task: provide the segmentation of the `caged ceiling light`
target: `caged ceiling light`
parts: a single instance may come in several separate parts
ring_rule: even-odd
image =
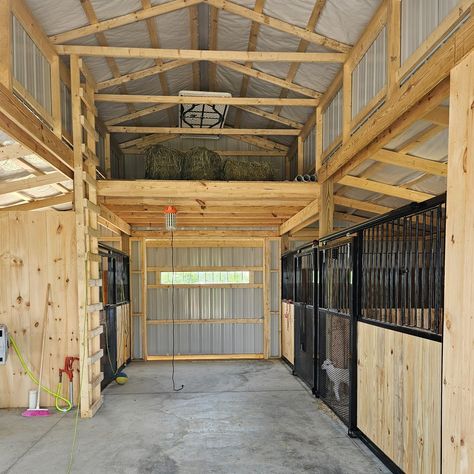
[[[176,224],[176,219],[177,211],[175,207],[173,206],[168,206],[164,209],[165,221],[165,227],[167,231],[175,231],[177,227]]]

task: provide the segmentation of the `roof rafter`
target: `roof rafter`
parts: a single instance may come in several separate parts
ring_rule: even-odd
[[[207,128],[170,127],[124,126],[110,126],[107,130],[111,133],[130,133],[147,134],[151,133],[176,135],[181,134],[208,135],[260,135],[283,136],[298,136],[301,130],[288,128],[284,129],[248,129],[226,128],[221,129]]]
[[[238,109],[242,111],[262,117],[266,118],[269,120],[289,126],[295,128],[299,128],[299,129],[303,128],[303,124],[277,115],[254,107],[248,106],[234,106]]]
[[[157,105],[138,110],[138,111],[107,120],[104,124],[107,125],[114,125],[128,121],[155,113],[164,110],[171,108],[175,106],[175,104],[160,104]]]
[[[283,88],[291,90],[300,94],[314,98],[321,98],[322,93],[306,87],[295,84],[290,81],[279,78],[270,74],[259,71],[251,67],[247,66],[248,62],[244,65],[230,61],[219,61],[218,64],[224,67],[241,73],[248,76],[279,86]],[[240,96],[242,97],[246,96],[247,88],[241,90]]]
[[[211,6],[209,8],[209,50],[217,50],[218,32],[218,20],[219,10]],[[217,68],[215,63],[209,63],[208,66],[209,88],[210,91],[216,91],[217,73]]]
[[[190,27],[191,39],[191,49],[199,50],[199,25],[198,6],[194,5],[188,8],[189,14]],[[193,88],[196,90],[200,90],[200,69],[198,63],[192,63],[193,77]]]
[[[322,45],[336,51],[347,52],[351,49],[351,46],[344,43],[319,34],[278,19],[269,16],[261,13],[257,13],[251,9],[242,6],[227,0],[205,0],[205,2],[212,6],[248,19],[253,21],[306,40],[312,43]]]
[[[260,27],[259,23],[252,21],[249,36],[247,51],[255,51],[257,44],[257,40]],[[240,92],[240,96],[243,97],[247,95],[248,88],[250,75],[244,74],[242,80]],[[257,13],[262,13],[265,2],[265,0],[256,0],[254,10]],[[236,114],[234,123],[236,126],[240,126],[241,116],[241,112],[239,109]],[[252,69],[252,62],[246,62],[244,66],[245,67]]]
[[[51,42],[55,44],[66,42],[96,33],[110,30],[122,26],[175,11],[194,5],[202,4],[204,0],[174,0],[163,4],[154,6],[146,10],[141,9],[137,11],[99,22],[95,24],[82,27],[55,35],[50,36]]]
[[[146,23],[151,45],[154,48],[160,48],[159,38],[155,20],[154,18],[146,18]],[[166,73],[162,71],[158,75],[162,92],[165,95],[169,95],[170,91],[168,82],[166,77]],[[141,0],[141,4],[144,11],[148,10],[152,7],[151,0]],[[170,126],[173,125],[174,115],[170,109],[167,109],[167,112]],[[159,58],[156,58],[155,61],[156,66],[163,66],[163,60]]]

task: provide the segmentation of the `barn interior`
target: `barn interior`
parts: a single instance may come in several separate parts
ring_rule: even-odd
[[[0,417],[6,421],[0,437],[1,468],[8,472],[196,472],[344,472],[469,473],[474,471],[474,377],[474,323],[472,319],[474,212],[474,37],[473,0],[177,0],[0,0]]]

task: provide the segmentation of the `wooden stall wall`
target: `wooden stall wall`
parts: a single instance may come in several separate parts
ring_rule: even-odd
[[[116,310],[117,338],[117,366],[118,368],[125,364],[131,357],[131,345],[130,336],[131,332],[130,323],[130,306],[129,303],[117,306]]]
[[[358,322],[358,390],[357,394],[358,412],[358,428],[396,464],[405,472],[421,474],[440,473],[441,429],[441,369],[442,347],[441,343],[364,323]]]
[[[77,294],[75,220],[74,212],[38,211],[0,213],[0,322],[8,326],[31,370],[37,377],[39,370],[44,314],[46,305],[48,283],[51,288],[44,362],[43,384],[55,391],[58,383],[59,369],[63,367],[65,356],[79,356],[77,313]],[[25,407],[28,403],[28,391],[35,388],[34,384],[24,372],[14,351],[11,347],[6,365],[0,367],[0,408]],[[42,392],[41,405],[54,406],[54,398]],[[63,394],[67,396],[68,382],[63,380]],[[75,372],[75,393],[78,394],[78,373]]]
[[[286,360],[292,364],[294,364],[294,352],[295,354],[294,345],[294,305],[283,300],[282,305],[282,311],[281,334],[282,355]]]

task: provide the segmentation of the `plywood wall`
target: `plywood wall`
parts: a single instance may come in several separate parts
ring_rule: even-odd
[[[130,336],[131,332],[130,323],[130,304],[125,304],[123,305],[117,306],[116,310],[117,346],[117,367],[120,367],[128,361],[131,357],[131,345]]]
[[[59,368],[63,367],[65,355],[78,356],[77,297],[74,220],[74,212],[38,211],[34,212],[0,213],[0,323],[7,324],[9,330],[16,340],[35,375],[39,372],[41,341],[48,282],[51,286],[51,297],[44,363],[44,384],[56,390]],[[25,407],[28,402],[28,391],[35,386],[24,372],[15,353],[11,348],[6,366],[0,366],[0,408],[11,407]],[[54,405],[54,399],[42,393],[41,401],[43,405]],[[64,392],[66,395],[68,382],[64,380]],[[76,371],[76,383],[78,378]]]
[[[440,473],[441,451],[441,367],[442,347],[440,343],[363,323],[358,323],[358,391],[357,395],[358,409],[357,421],[359,429],[367,436],[396,464],[406,473],[431,474]]]
[[[294,364],[294,305],[286,302],[282,302],[282,316],[281,314],[282,322],[281,320],[282,355],[292,364]]]

